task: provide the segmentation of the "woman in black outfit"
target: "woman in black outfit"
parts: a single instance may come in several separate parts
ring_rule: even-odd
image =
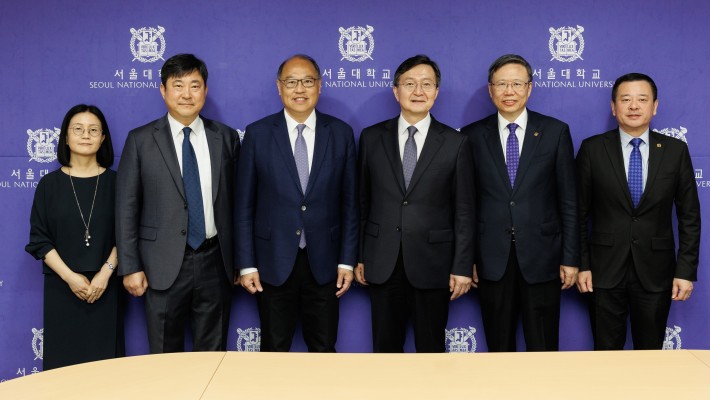
[[[110,134],[104,115],[96,106],[80,104],[71,108],[64,117],[58,143],[57,158],[62,167],[43,177],[37,186],[30,218],[30,240],[25,250],[37,259],[43,259],[44,292],[43,369],[47,370],[74,364],[123,356],[125,354],[121,300],[121,286],[115,271],[118,263],[115,242],[114,223],[115,171],[107,169],[113,164],[114,157]]]

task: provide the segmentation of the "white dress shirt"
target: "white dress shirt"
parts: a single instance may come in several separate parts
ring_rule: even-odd
[[[428,113],[426,117],[413,125],[417,128],[418,132],[413,135],[416,144],[417,156],[417,160],[418,160],[425,142],[431,122],[431,115]],[[407,122],[401,114],[398,120],[398,138],[400,159],[403,159],[405,144],[409,136],[408,127],[412,125]]]
[[[206,238],[211,238],[218,234],[214,219],[214,210],[212,200],[212,185],[211,162],[208,144],[203,122],[199,116],[188,126],[193,131],[189,138],[194,150],[197,160],[205,219],[205,226]],[[184,135],[182,130],[186,127],[175,119],[168,112],[168,120],[180,168],[182,173],[183,164],[182,155],[182,148]]]
[[[639,149],[642,160],[642,189],[645,190],[646,182],[648,174],[649,144],[650,137],[649,130],[647,130],[638,138],[642,139],[642,143],[639,145]],[[628,179],[629,162],[631,153],[633,149],[633,146],[630,142],[634,137],[625,132],[619,127],[621,147],[624,163],[625,173]]]
[[[503,155],[507,166],[507,152],[506,150],[507,140],[510,133],[508,126],[511,122],[506,119],[498,112],[498,126]],[[517,124],[518,126],[515,133],[517,137],[519,145],[519,157],[522,152],[524,138],[528,120],[528,114],[527,109],[524,109],[522,113],[513,122]]]

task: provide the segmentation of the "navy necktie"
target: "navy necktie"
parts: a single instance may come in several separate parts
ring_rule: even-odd
[[[409,126],[407,129],[409,134],[408,138],[405,143],[403,155],[402,160],[403,171],[405,183],[405,189],[407,189],[409,185],[414,170],[416,166],[417,160],[417,146],[415,141],[413,137],[416,132],[419,132],[415,126]]]
[[[308,155],[307,145],[303,136],[303,132],[306,126],[305,124],[299,124],[297,127],[297,136],[294,148],[294,156],[298,172],[300,182],[303,193],[305,194],[308,184],[309,178]],[[302,249],[306,247],[306,242],[305,229],[302,227],[300,236],[299,247]]]
[[[519,144],[517,136],[515,133],[517,129],[518,125],[514,123],[511,123],[507,126],[510,132],[507,139],[506,148],[506,155],[507,169],[511,185],[511,187],[514,187],[515,180],[519,163]]]
[[[205,220],[203,202],[198,165],[194,149],[190,141],[190,136],[191,130],[188,126],[183,129],[184,138],[182,146],[183,180],[183,184],[187,201],[188,215],[188,232],[187,243],[192,249],[197,250],[204,241],[206,237]]]
[[[628,175],[628,183],[631,196],[634,207],[637,207],[643,192],[643,178],[642,159],[639,147],[643,140],[639,138],[633,138],[630,142],[633,147],[629,158]]]

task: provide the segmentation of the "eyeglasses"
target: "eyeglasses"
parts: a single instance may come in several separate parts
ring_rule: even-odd
[[[418,85],[422,91],[426,92],[430,92],[434,91],[437,87],[436,83],[429,81],[423,81],[419,82],[411,81],[406,81],[397,85],[403,88],[409,92],[414,92]]]
[[[509,82],[502,81],[494,83],[489,83],[489,86],[493,87],[496,92],[501,93],[505,91],[510,87],[512,88],[514,92],[518,93],[522,93],[527,86],[530,82],[517,81]]]
[[[87,128],[81,125],[75,125],[69,129],[71,130],[71,131],[74,135],[79,136],[83,136],[83,135],[88,129],[88,133],[93,137],[96,137],[102,134],[102,130],[100,127],[96,126],[90,126]]]
[[[302,79],[290,79],[280,80],[285,87],[289,89],[293,89],[297,87],[300,82],[304,88],[309,88],[314,87],[316,83],[319,79],[317,78],[304,78]]]

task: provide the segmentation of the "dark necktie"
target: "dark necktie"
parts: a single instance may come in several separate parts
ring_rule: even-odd
[[[413,137],[416,132],[419,132],[415,126],[409,126],[407,129],[409,134],[408,138],[405,143],[403,155],[402,162],[405,184],[405,189],[407,189],[409,185],[414,170],[416,166],[417,160],[417,146],[415,141]]]
[[[633,138],[630,142],[633,147],[630,156],[628,170],[628,183],[631,196],[634,207],[637,207],[643,191],[643,180],[642,159],[639,147],[643,140],[639,138]]]
[[[188,232],[187,243],[193,249],[197,250],[204,241],[206,237],[204,212],[199,173],[196,155],[190,140],[191,129],[186,126],[183,130],[184,137],[182,147],[183,177],[183,183],[187,201],[188,211]]]
[[[519,163],[519,144],[517,136],[515,133],[517,129],[518,125],[514,123],[510,123],[507,127],[508,127],[510,132],[507,139],[506,148],[506,155],[507,169],[511,185],[511,187],[514,187],[515,180]]]
[[[300,123],[297,127],[297,136],[294,149],[294,156],[298,172],[300,182],[303,193],[305,194],[308,184],[309,177],[308,156],[308,149],[303,135],[303,131],[307,125]],[[305,229],[301,228],[301,232],[299,246],[302,249],[306,247],[306,240]]]

